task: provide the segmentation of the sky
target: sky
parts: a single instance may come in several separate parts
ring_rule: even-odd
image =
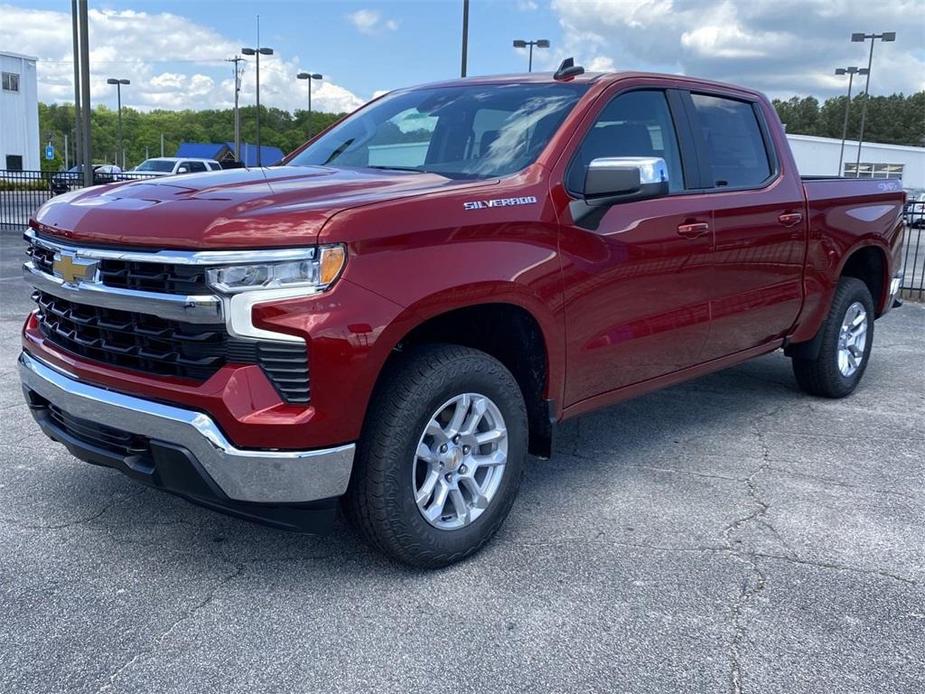
[[[338,1],[90,0],[91,86],[92,103],[115,107],[115,89],[105,83],[108,77],[131,79],[132,85],[123,88],[123,105],[141,109],[227,108],[233,104],[233,67],[225,60],[256,44],[256,15],[260,16],[260,44],[274,49],[274,56],[261,59],[261,103],[289,110],[306,108],[307,84],[294,76],[302,69],[325,76],[313,86],[313,108],[336,112],[354,109],[373,96],[395,88],[459,76],[462,0]],[[925,90],[925,0],[739,0],[470,0],[469,75],[526,72],[526,50],[512,48],[512,39],[549,39],[552,47],[534,51],[534,69],[551,70],[567,55],[590,70],[645,70],[686,74],[747,85],[777,97],[813,95],[822,98],[845,93],[845,78],[833,75],[835,66],[866,65],[869,44],[850,43],[850,33],[897,31],[896,43],[876,44],[871,86],[873,95]],[[73,100],[73,78],[70,3],[66,0],[7,3],[0,0],[0,50],[38,56],[39,99],[47,103]],[[253,104],[255,71],[252,60],[245,64],[241,100]]]

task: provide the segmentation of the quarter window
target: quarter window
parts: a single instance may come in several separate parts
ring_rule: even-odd
[[[567,188],[575,193],[583,190],[587,169],[592,160],[605,157],[659,157],[665,160],[669,176],[669,191],[674,192],[684,189],[684,184],[679,147],[669,107],[664,92],[655,90],[631,91],[617,96],[606,106],[583,141],[576,158],[572,163],[567,176]]]
[[[765,143],[752,103],[703,94],[691,94],[701,134],[706,146],[707,166],[711,187],[755,187],[770,177],[771,168]]]
[[[20,88],[20,76],[18,73],[6,72],[2,72],[2,90],[14,92],[19,92]]]

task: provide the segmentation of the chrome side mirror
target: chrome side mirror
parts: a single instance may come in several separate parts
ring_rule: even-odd
[[[669,176],[666,162],[661,157],[606,157],[592,160],[587,168],[582,193],[582,199],[573,201],[570,208],[575,224],[590,229],[595,229],[608,208],[618,203],[649,199],[664,196],[669,193]]]
[[[623,199],[643,199],[667,194],[669,189],[668,169],[664,159],[657,157],[615,157],[594,159],[590,163],[585,177],[584,196],[590,202],[617,196]]]
[[[188,173],[188,168],[183,166],[182,166],[177,169],[177,174],[181,174]]]

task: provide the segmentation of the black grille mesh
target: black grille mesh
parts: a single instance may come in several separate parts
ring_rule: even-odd
[[[156,375],[174,376],[200,381],[206,380],[227,363],[258,363],[285,401],[293,403],[308,403],[310,392],[306,347],[299,343],[280,343],[236,338],[228,335],[223,324],[199,325],[164,319],[153,315],[116,310],[75,303],[43,292],[35,292],[34,297],[39,307],[39,326],[45,338],[60,347],[87,359]]]

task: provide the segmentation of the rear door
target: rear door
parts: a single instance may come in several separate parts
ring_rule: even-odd
[[[703,355],[705,360],[720,357],[761,345],[786,334],[796,320],[802,301],[802,282],[807,222],[804,218],[804,197],[801,183],[795,171],[785,173],[777,156],[759,103],[736,94],[706,91],[690,93],[686,99],[701,167],[701,180],[712,203],[714,250],[711,261],[710,297],[711,333]]]
[[[567,347],[566,405],[699,363],[709,330],[709,299],[712,283],[711,259],[713,240],[710,226],[712,199],[695,193],[691,186],[695,171],[694,155],[689,149],[684,107],[676,91],[645,87],[623,91],[607,98],[584,133],[564,175],[563,187],[571,198],[578,197],[589,162],[600,157],[659,156],[667,162],[671,193],[666,197],[622,203],[611,206],[595,226],[574,223],[567,205],[560,210]]]

